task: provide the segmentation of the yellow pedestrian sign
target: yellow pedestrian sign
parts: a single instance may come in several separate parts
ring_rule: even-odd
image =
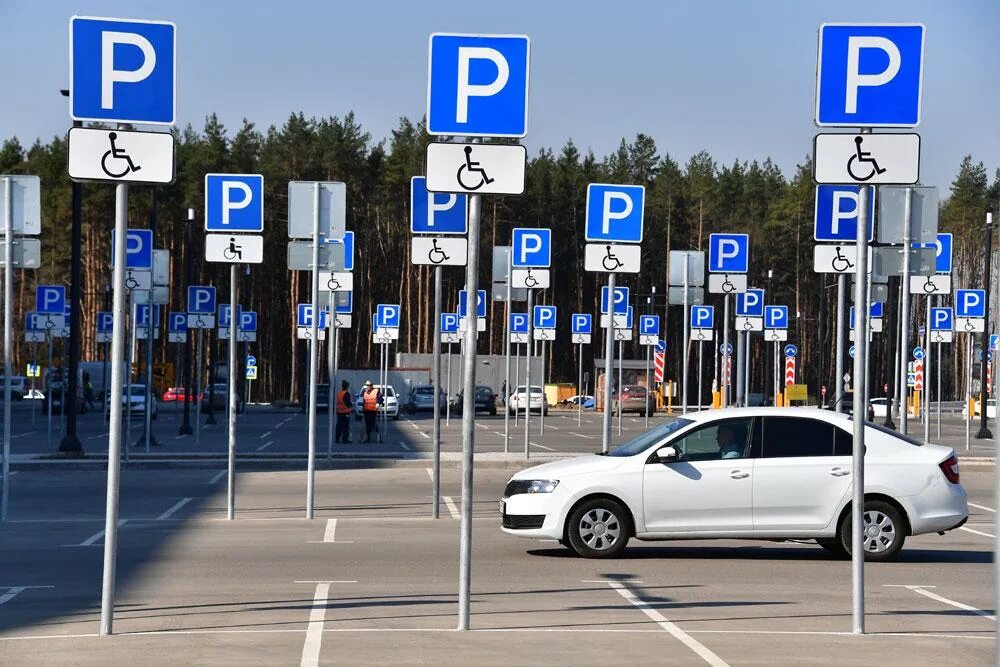
[[[257,380],[257,365],[247,366],[246,369],[246,380]]]

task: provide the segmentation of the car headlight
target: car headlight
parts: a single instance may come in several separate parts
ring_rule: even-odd
[[[504,495],[507,497],[520,494],[545,493],[552,493],[559,483],[559,480],[510,480],[506,486]]]

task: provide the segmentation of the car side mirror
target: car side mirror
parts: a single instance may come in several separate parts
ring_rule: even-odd
[[[659,448],[656,452],[657,459],[663,462],[674,461],[678,459],[678,454],[676,449],[670,445]]]

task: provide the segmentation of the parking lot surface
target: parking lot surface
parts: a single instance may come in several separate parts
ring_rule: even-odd
[[[460,471],[453,456],[443,467],[440,519],[431,519],[431,464],[420,456],[431,449],[429,416],[392,421],[382,444],[338,446],[335,468],[317,472],[316,519],[305,520],[305,415],[256,407],[240,419],[240,447],[247,459],[237,468],[236,521],[227,521],[224,464],[214,459],[187,465],[128,465],[122,472],[115,635],[98,637],[106,475],[100,466],[30,463],[30,451],[45,452],[45,442],[28,436],[17,440],[9,520],[0,531],[0,664],[157,664],[503,664],[536,662],[590,664],[872,664],[988,664],[992,659],[996,628],[992,598],[992,546],[996,528],[991,467],[963,467],[962,480],[970,495],[971,521],[959,531],[909,539],[898,562],[866,566],[867,636],[851,635],[850,566],[811,543],[735,541],[633,542],[621,559],[581,560],[555,542],[523,540],[500,532],[497,501],[512,470],[523,466],[523,430],[512,426],[511,457],[503,457],[503,417],[477,417],[477,464],[474,499],[471,632],[457,632]],[[600,415],[551,412],[541,436],[533,416],[530,452],[537,459],[600,449]],[[197,451],[189,440],[160,436],[162,452],[223,452],[224,429],[206,428]],[[103,421],[88,415],[80,422],[88,453],[100,454]],[[460,419],[445,428],[445,451],[458,452]],[[625,416],[620,440],[643,429],[644,419]],[[165,435],[177,426],[168,410],[156,422]],[[255,458],[270,450],[274,459],[263,469]]]

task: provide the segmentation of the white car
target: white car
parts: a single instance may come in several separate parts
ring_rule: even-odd
[[[396,421],[399,417],[399,406],[397,394],[392,386],[388,385],[384,387],[381,385],[374,385],[375,389],[381,390],[384,401],[383,405],[379,406],[379,413],[384,413]],[[355,404],[355,416],[357,420],[361,420],[363,411],[363,396],[364,386],[357,394]]]
[[[873,417],[877,418],[879,417],[886,418],[888,411],[888,398],[872,398],[869,402],[872,412]]]
[[[987,399],[987,419],[996,419],[996,399]],[[974,417],[979,417],[981,414],[981,400],[975,400]],[[968,406],[967,402],[963,408],[962,415],[967,418],[968,415]]]
[[[850,550],[852,420],[844,414],[809,408],[744,408],[695,413],[670,421],[640,435],[606,455],[596,454],[548,463],[518,472],[509,480],[501,500],[502,531],[524,537],[558,540],[583,557],[614,557],[622,553],[629,539],[652,540],[708,538],[814,539],[827,550],[844,557]],[[869,422],[865,434],[865,559],[890,560],[899,553],[906,536],[952,530],[964,524],[968,516],[966,493],[959,481],[958,458],[950,447],[925,444]]]
[[[144,416],[145,410],[146,386],[143,384],[132,384],[122,386],[122,398],[123,418],[130,415],[133,418],[139,418]],[[151,396],[150,408],[151,412],[151,419],[156,419],[158,415],[158,403],[154,392]],[[107,417],[110,421],[110,414],[111,398],[109,394],[107,399],[108,413]]]
[[[513,415],[515,411],[524,411],[526,402],[531,411],[541,413],[544,409],[544,414],[548,415],[548,403],[542,387],[535,385],[530,386],[530,400],[525,398],[525,386],[522,385],[517,387],[507,400],[507,408],[509,413]]]

